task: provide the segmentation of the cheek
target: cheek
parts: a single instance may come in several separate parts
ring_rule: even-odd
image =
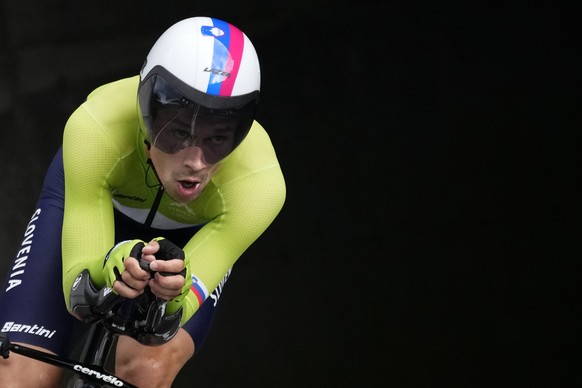
[[[171,159],[166,156],[159,151],[152,149],[150,153],[150,157],[158,175],[163,181],[171,172]]]

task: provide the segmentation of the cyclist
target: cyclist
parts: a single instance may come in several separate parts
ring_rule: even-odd
[[[37,206],[26,229],[23,242],[7,275],[0,300],[0,329],[9,333],[11,341],[58,354],[66,352],[75,325],[84,326],[79,320],[90,321],[97,312],[77,295],[75,278],[86,269],[96,289],[111,287],[116,295],[132,300],[142,294],[147,285],[156,297],[169,301],[160,325],[136,339],[125,336],[119,337],[115,361],[116,375],[139,387],[169,387],[185,363],[200,349],[209,330],[220,294],[234,264],[244,251],[262,234],[280,212],[285,199],[285,182],[274,150],[266,131],[254,119],[259,96],[260,70],[256,52],[247,36],[230,23],[209,17],[192,17],[176,23],[161,35],[149,53],[139,75],[106,84],[93,91],[67,121],[63,135],[63,144],[49,167]],[[59,368],[12,354],[8,360],[0,360],[0,386],[13,387],[58,386],[62,373]],[[138,257],[150,262],[155,277],[138,265]]]

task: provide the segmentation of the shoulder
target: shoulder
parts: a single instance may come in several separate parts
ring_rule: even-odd
[[[64,140],[65,144],[75,143],[77,145],[84,143],[98,149],[114,149],[122,153],[131,152],[135,145],[138,124],[136,102],[139,77],[135,76],[103,85],[91,92],[84,103],[77,108],[69,118],[65,127]]]
[[[224,184],[230,181],[239,179],[245,176],[256,174],[263,170],[271,168],[279,169],[279,164],[275,150],[268,134],[261,124],[255,121],[244,140],[224,161],[219,171],[216,176],[216,180],[219,185]]]
[[[270,138],[265,129],[256,121],[245,139],[223,162],[220,169],[212,180],[232,214],[236,213],[235,208],[249,216],[244,209],[252,211],[258,207],[263,208],[267,205],[271,207],[269,211],[263,209],[256,214],[264,214],[267,220],[276,215],[282,206],[286,196],[286,183],[276,153]],[[229,206],[236,203],[240,206]]]
[[[216,186],[222,200],[223,208],[227,210],[229,222],[240,222],[239,227],[244,228],[251,225],[255,232],[262,232],[278,214],[286,200],[286,183],[274,147],[267,132],[259,123],[255,122],[246,138],[223,162],[220,169],[213,178],[213,182]]]
[[[139,76],[132,77],[123,79],[102,85],[91,92],[82,106],[85,110],[89,111],[96,117],[101,119],[114,118],[121,114],[129,112],[133,114],[136,110],[137,89],[139,82]]]
[[[97,99],[106,96],[116,95],[120,93],[127,92],[135,94],[137,93],[137,89],[139,82],[139,76],[135,75],[130,77],[111,82],[100,86],[95,89],[88,95],[87,100]]]
[[[80,124],[85,125],[93,123],[102,126],[114,125],[125,122],[135,121],[137,109],[136,107],[137,91],[139,80],[139,76],[134,76],[99,86],[88,95],[86,100],[76,109],[70,117],[68,124]]]

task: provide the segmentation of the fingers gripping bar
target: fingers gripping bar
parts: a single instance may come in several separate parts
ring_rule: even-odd
[[[94,323],[100,321],[105,325],[116,332],[130,336],[147,345],[158,345],[166,342],[175,336],[180,326],[182,315],[182,308],[172,314],[166,314],[167,301],[155,297],[148,287],[140,297],[135,299],[130,317],[123,317],[117,312],[125,298],[115,293],[111,287],[106,286],[99,290],[95,286],[92,281],[88,270],[83,270],[76,279],[71,289],[70,299],[71,313],[85,323]],[[158,240],[161,248],[156,255],[157,260],[179,259],[184,260],[184,254],[182,250],[166,239]],[[151,277],[155,276],[155,271],[151,270],[149,262],[141,258],[141,249],[132,250],[132,254],[139,262],[140,267],[149,272]],[[177,275],[175,273],[158,272],[163,276]],[[186,277],[185,268],[179,274]]]

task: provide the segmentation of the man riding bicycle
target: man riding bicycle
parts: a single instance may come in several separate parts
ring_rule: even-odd
[[[115,360],[115,375],[139,387],[169,387],[182,367],[201,347],[210,328],[221,289],[237,259],[264,232],[281,210],[285,199],[285,182],[274,150],[266,131],[254,119],[259,98],[260,70],[255,49],[246,35],[231,24],[214,18],[195,17],[180,21],[164,32],[151,49],[139,75],[110,83],[97,88],[71,116],[65,127],[62,146],[49,167],[37,206],[26,229],[23,242],[9,271],[0,298],[0,331],[9,333],[11,341],[58,354],[68,352],[72,332],[76,326],[91,321],[98,312],[79,296],[76,279],[85,269],[96,289],[111,288],[114,294],[133,301],[148,287],[157,298],[168,301],[162,322],[150,331],[133,338],[121,336],[118,341]],[[59,368],[14,354],[7,360],[0,360],[0,387],[27,387],[58,386],[62,373]],[[140,266],[138,258],[149,262],[153,274]]]

